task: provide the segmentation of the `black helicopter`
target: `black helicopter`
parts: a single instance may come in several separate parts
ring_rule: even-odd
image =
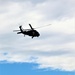
[[[16,33],[18,34],[24,34],[24,36],[27,35],[33,37],[31,38],[35,37],[39,37],[40,36],[39,32],[34,29],[31,25],[30,23],[29,25],[31,29],[23,29],[22,26],[19,26],[20,30],[13,30],[16,31],[20,31],[18,32]]]

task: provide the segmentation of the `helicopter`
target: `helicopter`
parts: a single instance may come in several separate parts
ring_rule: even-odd
[[[26,34],[27,35],[32,37],[32,38],[41,36],[39,35],[41,34],[30,25],[32,24],[29,24],[29,25],[31,29],[23,29],[21,25],[19,26],[20,30],[13,30],[16,31],[20,31],[18,32],[16,33],[18,34],[24,34],[24,38]]]
[[[24,38],[26,34],[27,35],[32,37],[32,38],[41,36],[40,35],[40,33],[36,30],[35,29],[37,28],[34,29],[30,23],[29,25],[31,29],[23,29],[21,24],[20,27],[19,25],[20,30],[14,30],[14,33],[16,31],[20,31],[16,33],[19,34],[24,34]],[[42,27],[36,27],[39,28],[51,25],[52,24],[47,24],[49,25],[40,26]]]

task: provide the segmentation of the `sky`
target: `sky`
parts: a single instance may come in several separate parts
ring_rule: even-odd
[[[75,0],[0,0],[0,75],[31,75],[52,75],[75,75],[75,21]],[[34,29],[35,27],[40,34],[40,37],[36,37],[32,39],[31,37],[22,35],[17,35],[15,31],[14,33],[13,30],[19,29],[19,26],[22,25],[24,29],[28,29],[30,28],[28,24],[30,23],[33,27]],[[50,24],[52,25],[40,28],[38,28],[36,27],[45,26],[43,25],[48,25]]]

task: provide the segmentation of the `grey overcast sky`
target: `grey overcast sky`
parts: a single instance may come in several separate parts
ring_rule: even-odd
[[[52,69],[58,69],[67,71],[71,71],[75,70],[75,0],[39,0],[0,0],[0,62],[5,61],[10,63],[15,62],[30,62],[39,64],[38,68],[47,68],[52,67]],[[13,33],[14,28],[15,29],[18,29],[19,24],[22,24],[24,29],[29,28],[28,24],[31,23],[34,28],[45,25],[51,24],[53,25],[42,28],[37,29],[40,33],[41,36],[38,38],[30,39],[32,38],[28,36],[24,37],[22,36],[24,35],[18,35],[15,33]]]

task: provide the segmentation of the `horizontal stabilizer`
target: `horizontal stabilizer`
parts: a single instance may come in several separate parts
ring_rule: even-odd
[[[19,32],[16,34],[21,34],[23,32]]]

